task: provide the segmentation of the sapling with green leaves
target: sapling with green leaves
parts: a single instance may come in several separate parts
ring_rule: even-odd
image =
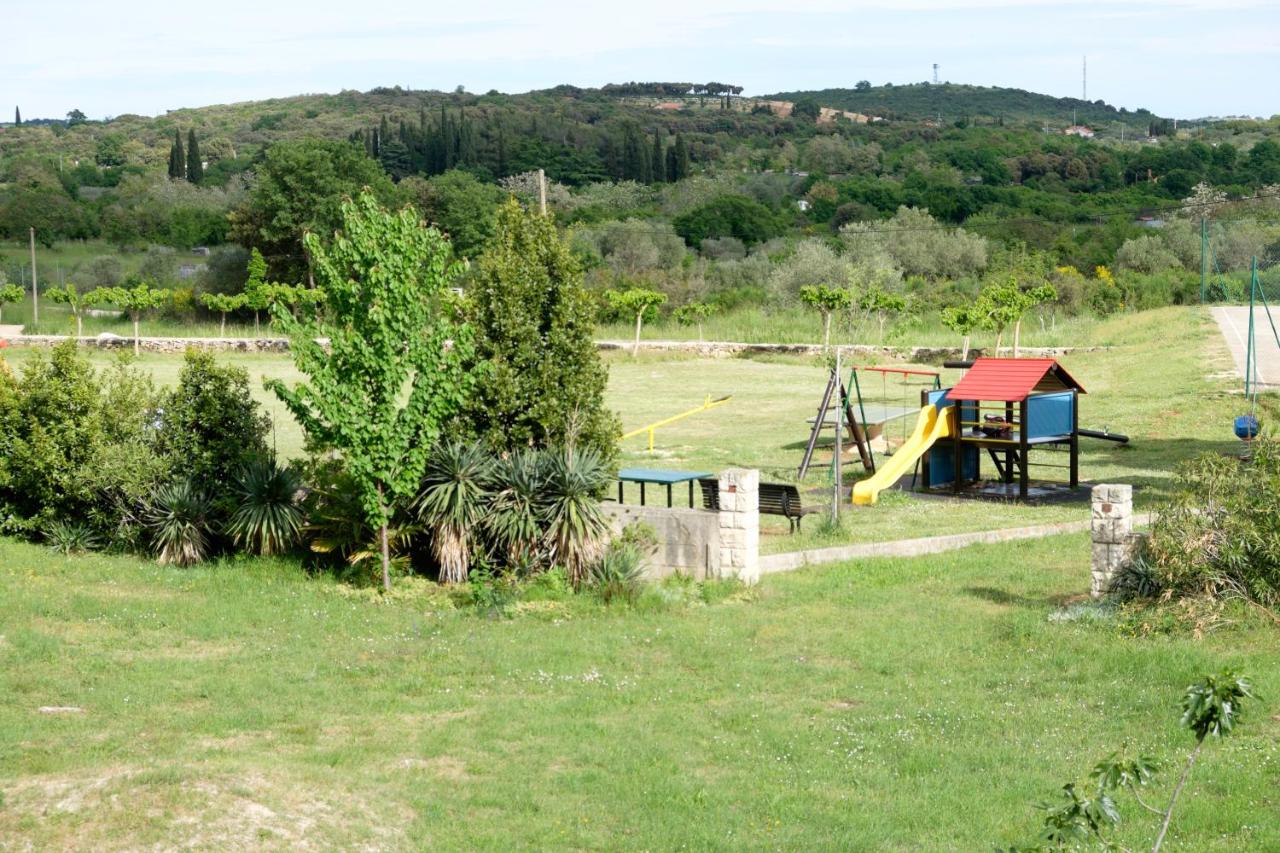
[[[853,292],[847,288],[821,284],[802,286],[799,291],[800,298],[803,303],[818,310],[822,318],[823,328],[823,347],[830,347],[830,330],[832,318],[836,312],[849,308],[853,303]]]
[[[172,295],[169,290],[156,288],[149,281],[134,278],[129,286],[98,288],[86,294],[84,300],[90,304],[98,304],[113,305],[125,313],[133,324],[133,344],[135,356],[140,353],[140,324],[143,317],[170,301]]]
[[[1020,348],[1020,331],[1022,319],[1026,312],[1037,305],[1057,299],[1057,292],[1051,284],[1042,284],[1028,289],[1021,286],[1017,273],[1011,273],[1006,277],[999,279],[982,290],[975,306],[985,327],[996,332],[995,354],[999,357],[1004,331],[1012,324],[1014,328],[1014,358],[1018,357]]]
[[[395,508],[407,506],[420,485],[430,450],[440,436],[442,424],[462,406],[473,381],[464,369],[473,348],[472,332],[445,303],[449,286],[461,271],[443,234],[425,226],[412,206],[391,213],[367,190],[341,206],[341,230],[328,242],[309,232],[304,239],[323,301],[295,315],[280,303],[273,304],[273,319],[290,338],[293,361],[306,380],[291,387],[276,379],[266,383],[302,425],[313,445],[339,452],[368,524],[379,533],[383,590],[392,586],[389,529]]]
[[[83,337],[83,315],[87,305],[85,297],[79,293],[74,283],[68,282],[61,286],[49,289],[45,294],[46,298],[53,303],[66,304],[75,321],[76,331],[76,337]]]
[[[253,248],[247,266],[247,277],[243,292],[245,300],[245,306],[254,311],[254,335],[256,339],[260,334],[260,313],[270,307],[271,302],[268,282],[266,281],[267,267],[264,257],[257,248]]]
[[[4,305],[9,304],[15,304],[21,302],[25,295],[23,289],[19,286],[11,283],[7,284],[0,280],[0,319],[2,319],[2,313]]]
[[[656,291],[640,288],[635,288],[621,291],[611,290],[606,292],[606,297],[613,309],[635,316],[635,334],[633,346],[633,357],[638,355],[642,327],[645,315],[667,301],[666,295]]]
[[[698,332],[698,338],[701,343],[703,339],[703,322],[716,311],[716,306],[702,302],[690,302],[676,308],[672,315],[681,326],[691,326],[696,325]]]
[[[1196,742],[1165,809],[1156,808],[1148,803],[1139,792],[1154,780],[1159,769],[1156,759],[1143,755],[1131,757],[1125,749],[1110,755],[1092,767],[1088,785],[1064,784],[1057,801],[1040,805],[1044,813],[1041,833],[1036,843],[1029,846],[1006,848],[1012,853],[1029,853],[1033,851],[1075,849],[1081,845],[1096,845],[1103,849],[1128,850],[1108,837],[1109,830],[1120,822],[1121,814],[1113,795],[1120,792],[1128,793],[1142,809],[1162,819],[1151,853],[1158,853],[1165,839],[1176,805],[1205,740],[1210,736],[1221,738],[1230,734],[1239,718],[1241,702],[1254,697],[1249,679],[1227,669],[1215,675],[1207,675],[1186,689],[1182,702],[1181,726],[1195,734]]]
[[[941,321],[944,327],[962,336],[962,348],[961,361],[967,361],[969,352],[972,332],[981,325],[982,317],[972,306],[955,306],[943,309],[941,313]]]
[[[877,321],[879,341],[883,341],[886,326],[890,318],[905,313],[909,304],[903,295],[888,290],[878,284],[873,284],[858,296],[857,303],[860,310]]]
[[[245,306],[246,302],[246,297],[244,293],[238,294],[228,294],[206,293],[201,296],[201,300],[207,309],[220,313],[220,337],[226,337],[226,322],[228,314]]]

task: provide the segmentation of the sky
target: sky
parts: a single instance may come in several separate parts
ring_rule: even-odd
[[[202,4],[148,0],[44,0],[34,3],[0,0],[0,17],[7,31],[0,57],[0,111],[18,106],[25,117],[61,117],[76,108],[97,119],[129,113],[155,115],[171,109],[395,84],[415,89],[522,92],[567,83],[585,87],[632,80],[720,81],[745,86],[745,94],[852,86],[858,81],[909,83],[930,79],[934,62],[943,81],[1015,87],[1058,96],[1081,96],[1082,57],[1088,57],[1088,98],[1177,118],[1280,114],[1280,0],[846,0],[649,0],[634,3],[492,0],[451,3],[398,0],[358,3],[323,0],[229,0]]]

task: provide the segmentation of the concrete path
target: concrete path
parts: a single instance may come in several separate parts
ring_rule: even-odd
[[[1258,305],[1254,310],[1255,337],[1258,362],[1257,375],[1260,387],[1271,387],[1280,388],[1280,350],[1264,307]],[[1238,375],[1243,379],[1245,374],[1249,318],[1249,307],[1219,306],[1212,309],[1212,313],[1222,332],[1233,357]],[[1271,316],[1280,330],[1280,305],[1271,311]]]

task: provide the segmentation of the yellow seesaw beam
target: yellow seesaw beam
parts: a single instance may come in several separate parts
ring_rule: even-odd
[[[726,403],[732,399],[732,394],[713,400],[708,394],[703,404],[697,407],[629,432],[621,436],[623,440],[648,432],[648,450],[653,453],[654,447],[654,432],[659,428],[684,418],[707,410]]]

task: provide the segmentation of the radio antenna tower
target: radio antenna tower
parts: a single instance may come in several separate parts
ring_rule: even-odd
[[[932,66],[933,75],[932,77],[932,81],[935,85],[939,83],[939,76],[938,72],[939,68],[939,63],[933,63]]]
[[[1082,100],[1087,101],[1087,56],[1082,56]]]

